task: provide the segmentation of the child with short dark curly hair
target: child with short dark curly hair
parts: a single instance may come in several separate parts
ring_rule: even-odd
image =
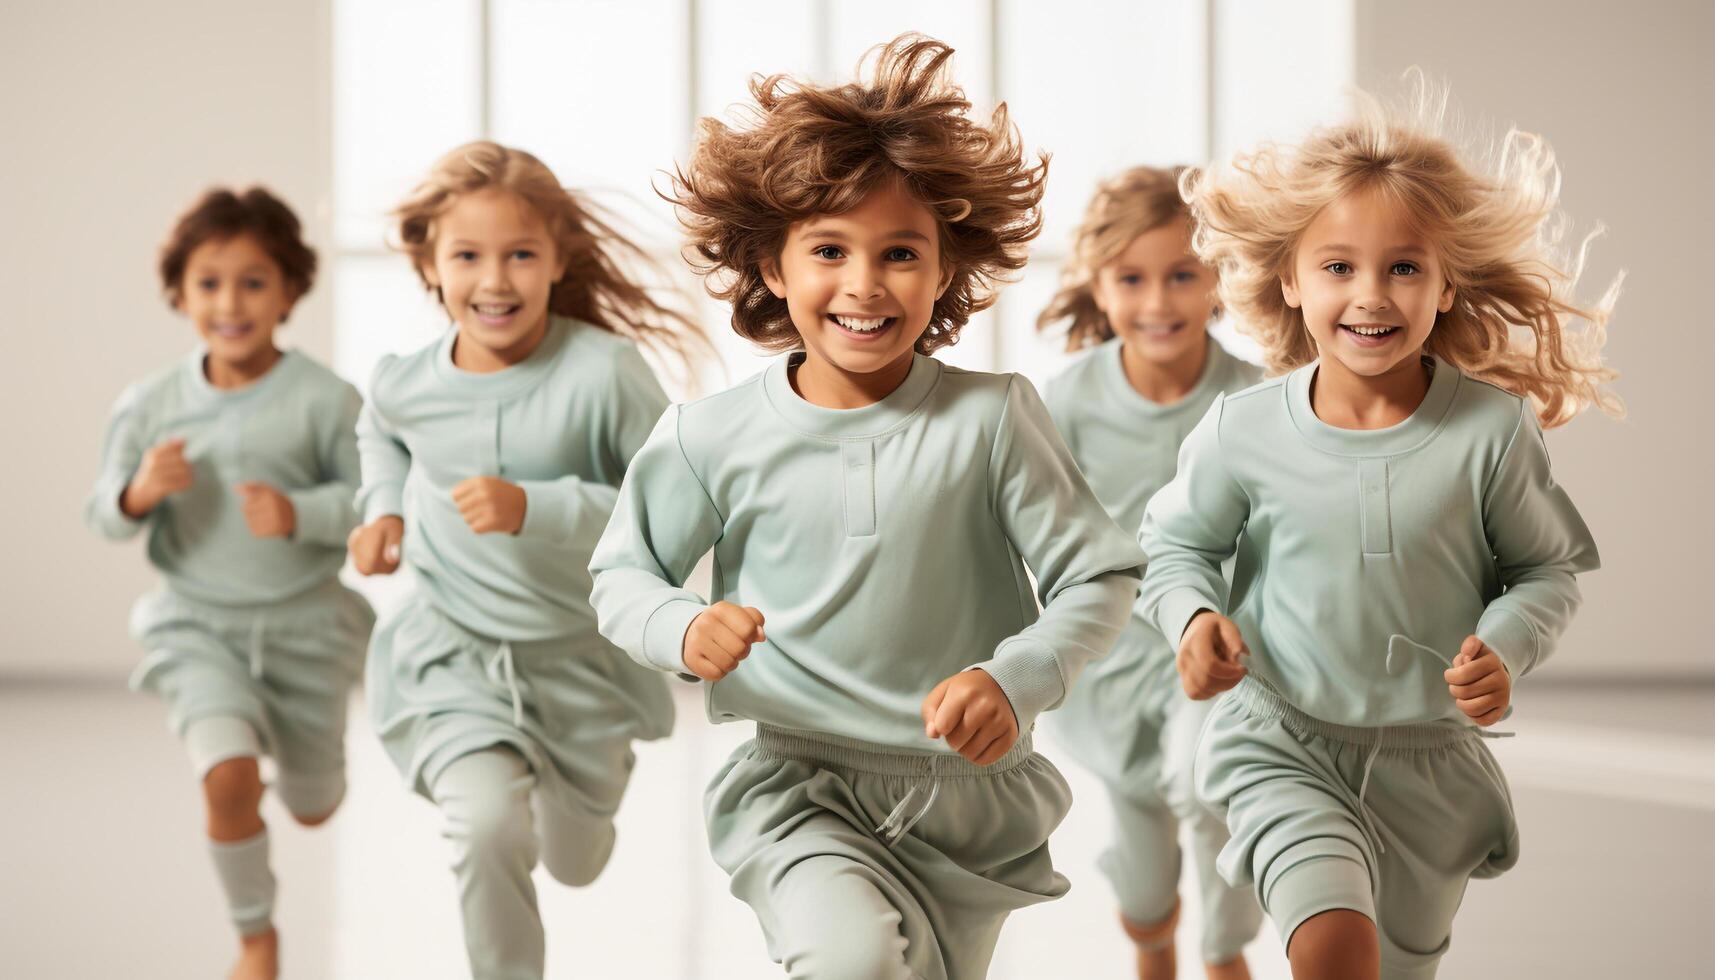
[[[945,367],[928,353],[954,342],[971,314],[992,304],[996,283],[1025,263],[1024,245],[1036,234],[1046,163],[1028,160],[1002,106],[986,125],[973,120],[964,94],[948,80],[948,46],[908,34],[881,48],[869,81],[823,88],[775,76],[755,81],[756,116],[741,129],[705,119],[700,144],[671,187],[714,294],[734,302],[734,330],[768,349],[791,351],[745,385],[669,411],[634,460],[592,566],[601,631],[645,665],[704,680],[712,719],[756,721],[758,734],[732,757],[706,793],[712,852],[760,919],[772,955],[793,977],[840,975],[975,978],[985,974],[1001,926],[1011,910],[1063,895],[1068,883],[1053,868],[1046,842],[1071,802],[1065,779],[1030,744],[1035,716],[1060,703],[1082,666],[1114,645],[1136,593],[1143,555],[1089,492],[1028,380]],[[682,587],[697,560],[714,549],[713,604]]]
[[[358,457],[354,428],[362,400],[352,386],[301,353],[276,347],[274,334],[312,284],[317,263],[289,206],[260,186],[241,192],[212,189],[181,216],[158,261],[164,295],[193,324],[204,341],[192,356],[131,386],[120,398],[109,427],[100,475],[85,508],[90,527],[115,540],[148,530],[148,558],[165,576],[165,588],[137,602],[131,629],[146,653],[132,686],[162,696],[202,783],[212,855],[243,945],[235,977],[271,977],[277,975],[277,937],[271,919],[275,888],[260,805],[264,789],[258,759],[265,753],[275,761],[274,789],[292,816],[309,827],[325,821],[343,800],[346,705],[374,619],[367,602],[338,582],[347,535],[357,524]]]

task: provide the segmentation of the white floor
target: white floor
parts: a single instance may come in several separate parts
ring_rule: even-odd
[[[1497,881],[1472,883],[1442,975],[1524,978],[1715,977],[1715,690],[1646,689],[1622,694],[1543,687],[1524,696],[1516,718],[1520,737],[1494,744],[1512,782],[1525,842],[1518,869]],[[9,978],[195,978],[220,976],[232,950],[200,832],[200,802],[157,702],[110,685],[37,683],[0,683],[0,750],[7,800],[0,827],[0,975]],[[700,815],[701,787],[728,751],[748,736],[740,725],[710,727],[688,686],[673,739],[640,747],[638,772],[620,817],[620,840],[613,862],[596,885],[576,892],[539,877],[549,935],[549,977],[703,980],[776,976],[749,910],[726,892],[725,878],[707,856]],[[464,976],[458,923],[435,811],[407,792],[354,710],[350,795],[340,815],[317,832],[296,827],[270,802],[288,978],[347,980]],[[1068,762],[1064,767],[1081,801],[1053,840],[1057,863],[1074,883],[1069,897],[1013,916],[993,965],[994,978],[1123,978],[1129,949],[1115,927],[1111,896],[1094,864],[1108,833],[1099,787]],[[1288,976],[1277,942],[1267,927],[1249,953],[1258,980]],[[1181,936],[1194,950],[1195,902],[1189,902]],[[1180,976],[1201,975],[1189,960]]]

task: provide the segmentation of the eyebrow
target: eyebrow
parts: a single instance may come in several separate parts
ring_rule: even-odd
[[[540,236],[527,236],[514,239],[504,243],[503,247],[510,247],[525,244],[538,245],[548,240]],[[449,247],[464,246],[479,246],[484,243],[470,239],[461,238],[448,241]]]
[[[927,242],[931,240],[927,236],[912,229],[900,229],[881,237],[891,240],[913,240]],[[833,229],[824,229],[805,232],[804,239],[827,239],[841,241],[845,241],[848,236],[841,232]]]
[[[1354,246],[1341,243],[1333,243],[1317,248],[1313,254],[1321,254],[1327,252],[1345,252],[1358,251]],[[1412,245],[1387,249],[1386,251],[1402,255],[1428,255],[1427,250],[1419,246]]]

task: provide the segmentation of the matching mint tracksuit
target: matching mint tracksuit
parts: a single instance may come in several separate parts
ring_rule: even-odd
[[[374,621],[368,603],[338,582],[348,534],[357,523],[353,502],[359,479],[354,427],[361,401],[355,389],[322,366],[297,352],[286,352],[264,376],[237,390],[216,389],[204,376],[205,351],[199,350],[176,365],[129,387],[120,398],[111,419],[98,479],[86,503],[86,522],[116,541],[147,530],[149,561],[163,574],[164,587],[136,602],[130,629],[146,653],[131,683],[166,700],[171,727],[184,739],[198,780],[223,760],[268,755],[276,763],[273,788],[290,812],[309,819],[330,814],[344,797],[346,704]],[[246,935],[270,929],[275,892],[266,831],[246,841],[210,844],[234,923]],[[148,449],[170,438],[183,438],[193,485],[167,498],[140,521],[123,514],[118,503]],[[296,527],[288,539],[259,539],[249,531],[235,483],[264,481],[291,499]]]
[[[1585,523],[1552,475],[1543,436],[1529,402],[1431,358],[1432,380],[1425,400],[1407,420],[1387,429],[1360,431],[1331,428],[1310,410],[1315,363],[1243,392],[1221,397],[1184,443],[1175,479],[1149,502],[1140,538],[1150,561],[1140,600],[1145,614],[1175,643],[1201,608],[1222,612],[1237,623],[1251,652],[1249,676],[1213,707],[1195,754],[1197,795],[1225,812],[1231,836],[1218,864],[1230,882],[1251,884],[1284,940],[1310,916],[1333,909],[1356,909],[1378,924],[1384,978],[1433,977],[1469,878],[1498,875],[1518,860],[1518,831],[1504,777],[1478,730],[1458,709],[1441,675],[1472,633],[1496,652],[1516,684],[1550,655],[1581,599],[1574,576],[1598,567],[1597,550]],[[1233,558],[1230,598],[1221,565]]]
[[[682,586],[701,556],[714,550],[713,598],[763,610],[767,636],[733,672],[704,689],[711,720],[753,720],[757,731],[712,781],[704,802],[713,856],[758,915],[772,956],[794,977],[887,976],[964,980],[985,975],[1000,927],[1011,910],[1063,895],[1068,885],[1051,863],[1046,841],[1072,802],[1061,774],[1031,747],[1035,716],[1063,702],[1085,664],[1106,654],[1121,633],[1135,597],[1143,555],[1090,492],[1031,385],[1022,377],[965,371],[919,355],[899,388],[875,404],[843,412],[814,406],[795,394],[789,371],[802,354],[783,357],[737,388],[668,411],[632,462],[612,520],[593,557],[594,600],[603,633],[644,665],[683,676],[683,634],[708,603]],[[919,705],[940,680],[972,667],[986,671],[1007,695],[1019,723],[1020,741],[999,763],[979,768],[925,735]]]
[[[1213,703],[1192,701],[1184,695],[1176,669],[1174,646],[1134,611],[1111,655],[1089,666],[1060,709],[1045,716],[1050,730],[1071,755],[1104,781],[1114,818],[1115,840],[1100,862],[1118,896],[1122,917],[1134,926],[1148,927],[1165,921],[1176,912],[1181,865],[1180,826],[1189,829],[1190,855],[1199,877],[1203,931],[1199,950],[1205,963],[1223,963],[1239,955],[1260,928],[1261,913],[1248,888],[1229,886],[1215,869],[1216,857],[1229,838],[1221,815],[1197,802],[1190,777],[1197,737]],[[1133,387],[1124,373],[1121,342],[1116,338],[1083,353],[1047,386],[1044,399],[1070,450],[1098,498],[1123,528],[1138,528],[1150,498],[1173,477],[1180,444],[1219,395],[1247,388],[1259,379],[1259,369],[1234,357],[1211,338],[1201,376],[1187,396],[1168,406],[1149,401]]]
[[[530,873],[538,860],[561,882],[582,886],[596,879],[616,841],[613,820],[634,766],[632,740],[664,738],[672,728],[673,712],[664,677],[639,667],[599,635],[590,603],[589,558],[629,464],[668,402],[630,340],[586,324],[553,316],[543,342],[523,362],[493,373],[462,372],[451,361],[456,329],[412,355],[384,358],[376,369],[358,433],[364,477],[359,503],[366,521],[397,514],[403,518],[402,564],[416,579],[412,596],[378,625],[369,652],[366,686],[372,720],[407,785],[441,807],[454,860],[471,971],[480,980],[541,977],[544,965],[544,935]],[[516,535],[473,533],[453,501],[453,487],[477,476],[497,477],[522,487],[527,498],[523,526]]]

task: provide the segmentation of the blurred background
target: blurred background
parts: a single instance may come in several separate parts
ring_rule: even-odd
[[[1515,126],[1545,134],[1561,156],[1565,206],[1581,231],[1605,223],[1583,280],[1587,298],[1627,270],[1608,349],[1630,417],[1587,416],[1548,436],[1557,471],[1598,537],[1605,567],[1581,580],[1587,604],[1557,654],[1516,696],[1518,737],[1496,747],[1516,793],[1525,853],[1514,873],[1471,887],[1443,976],[1706,977],[1715,967],[1715,662],[1696,613],[1715,596],[1710,367],[1715,350],[1706,295],[1715,261],[1715,6],[1696,0],[1444,0],[1438,3],[1271,0],[774,0],[19,0],[0,10],[1,273],[13,302],[0,369],[7,535],[14,556],[0,575],[0,754],[7,790],[0,826],[0,975],[11,977],[198,977],[219,975],[233,948],[200,837],[200,799],[159,704],[123,689],[138,652],[125,633],[130,603],[155,582],[139,547],[109,547],[80,524],[109,408],[123,386],[186,352],[195,335],[159,298],[154,253],[180,209],[209,184],[268,184],[300,211],[324,270],[283,337],[362,386],[376,357],[428,343],[447,322],[386,243],[386,211],[443,150],[481,136],[524,147],[613,210],[692,296],[722,355],[696,381],[707,393],[761,368],[682,264],[671,211],[651,190],[687,152],[695,118],[730,111],[755,71],[845,81],[863,50],[910,29],[953,43],[956,75],[982,111],[1005,100],[1028,145],[1052,153],[1045,228],[1024,274],[943,358],[968,367],[1050,378],[1063,363],[1059,339],[1033,332],[1089,193],[1101,177],[1132,164],[1196,163],[1341,117],[1353,86],[1396,97],[1411,65],[1450,85],[1462,131],[1476,144]],[[542,879],[551,977],[771,977],[756,923],[706,855],[699,806],[702,784],[746,731],[710,728],[688,688],[673,739],[643,747],[614,862],[596,886],[576,893]],[[459,977],[464,968],[451,880],[433,809],[407,794],[354,709],[351,796],[326,829],[275,831],[288,978]],[[1066,762],[1081,801],[1054,842],[1072,895],[1013,917],[992,970],[995,977],[1125,977],[1128,963],[1108,887],[1094,866],[1109,829],[1098,785]],[[1266,931],[1251,955],[1258,977],[1286,977],[1277,941]],[[1224,324],[1217,333],[1243,356],[1249,347]],[[1195,916],[1186,916],[1181,948],[1194,949]]]

